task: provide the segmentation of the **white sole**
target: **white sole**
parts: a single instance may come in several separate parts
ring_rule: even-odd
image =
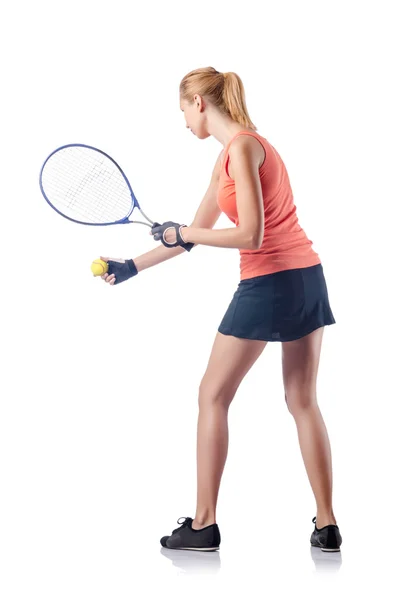
[[[206,548],[202,548],[184,547],[178,547],[180,548],[175,548],[175,550],[187,550],[198,551],[202,551],[206,552],[219,550],[219,547]]]
[[[321,546],[317,546],[312,544],[310,545],[314,548],[317,548],[323,551],[324,552],[340,552],[340,548],[336,549],[330,549],[322,548]]]

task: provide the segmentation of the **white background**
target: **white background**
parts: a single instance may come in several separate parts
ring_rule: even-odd
[[[1,281],[2,349],[0,511],[1,599],[65,599],[214,597],[234,591],[252,597],[321,597],[371,593],[390,586],[394,567],[395,453],[395,247],[396,164],[395,23],[392,18],[393,2],[340,1],[150,2],[38,2],[9,3],[3,11],[1,30],[2,82],[1,105]],[[277,148],[287,166],[301,224],[322,260],[336,324],[325,331],[317,394],[329,434],[333,453],[335,514],[344,539],[340,556],[309,551],[315,504],[300,454],[294,421],[286,408],[283,395],[279,343],[270,344],[242,384],[230,411],[230,446],[216,513],[222,536],[221,551],[210,555],[161,551],[159,539],[177,526],[177,517],[194,516],[196,492],[195,455],[198,386],[205,369],[215,333],[239,280],[239,251],[202,247],[143,273],[122,285],[111,287],[91,276],[90,263],[100,255],[129,258],[150,250],[155,244],[144,226],[87,227],[69,222],[53,212],[41,195],[37,179],[43,159],[57,146],[77,142],[97,146],[115,158],[125,171],[144,210],[153,220],[191,220],[205,192],[220,146],[216,139],[199,140],[188,131],[179,108],[178,85],[187,71],[204,66],[238,73],[244,82],[249,113],[258,130]],[[231,225],[223,215],[215,227]]]

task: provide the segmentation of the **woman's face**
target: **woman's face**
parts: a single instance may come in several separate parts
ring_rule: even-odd
[[[192,103],[190,103],[185,100],[181,99],[180,102],[180,107],[184,114],[186,123],[186,127],[195,135],[200,139],[204,139],[210,136],[205,129],[203,112],[199,110],[202,109],[202,101],[201,97],[196,95]]]

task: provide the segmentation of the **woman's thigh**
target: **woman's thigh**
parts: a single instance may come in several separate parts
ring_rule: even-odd
[[[320,327],[311,333],[297,340],[282,343],[282,367],[285,395],[288,407],[292,413],[296,409],[304,408],[316,402],[316,386],[324,327]]]
[[[211,352],[206,370],[200,385],[200,397],[204,399],[220,401],[229,405],[242,380],[259,357],[264,349],[267,343],[266,341],[251,340],[239,338],[217,332]]]

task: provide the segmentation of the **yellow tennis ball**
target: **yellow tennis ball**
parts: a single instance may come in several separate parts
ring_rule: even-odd
[[[100,276],[107,272],[108,270],[108,263],[100,259],[97,259],[92,262],[91,266],[91,270],[94,276]]]

